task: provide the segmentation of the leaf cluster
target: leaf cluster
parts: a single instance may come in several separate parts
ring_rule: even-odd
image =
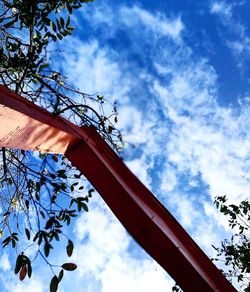
[[[62,115],[76,124],[94,127],[111,146],[118,151],[123,144],[122,136],[115,126],[117,122],[117,109],[116,104],[112,105],[112,111],[110,115],[105,115],[104,106],[109,102],[101,95],[88,95],[70,84],[61,72],[53,70],[51,60],[58,57],[58,52],[54,43],[62,40],[73,33],[72,16],[84,3],[93,2],[89,0],[60,0],[56,1],[40,0],[3,0],[0,7],[0,84],[5,86],[56,115]],[[30,278],[32,271],[32,263],[39,256],[48,264],[54,274],[50,287],[51,291],[56,291],[64,270],[73,270],[77,267],[72,263],[67,263],[61,266],[51,264],[48,259],[55,248],[63,240],[67,241],[65,250],[68,256],[72,255],[74,247],[72,240],[67,237],[64,231],[80,213],[89,211],[88,204],[94,190],[83,185],[88,185],[76,169],[63,157],[55,155],[41,154],[35,156],[28,152],[18,150],[1,148],[0,153],[0,185],[1,191],[0,204],[3,212],[0,216],[0,235],[3,247],[11,246],[17,250],[18,257],[16,263],[15,273],[19,275],[20,280],[24,280],[27,274]],[[24,251],[31,246],[37,246],[37,252],[33,258],[28,258]],[[63,268],[57,276],[54,270],[58,267]],[[25,249],[22,245],[24,237],[28,245]]]
[[[235,234],[231,236],[230,240],[226,239],[222,242],[220,247],[212,246],[217,252],[217,257],[213,260],[218,260],[223,259],[224,263],[229,268],[223,273],[231,280],[236,278],[244,291],[250,291],[250,232],[249,234],[250,226],[250,204],[248,200],[244,200],[238,205],[232,204],[228,204],[226,196],[215,197],[215,204],[221,213],[227,216],[230,227],[235,230]]]
[[[15,84],[18,92],[25,79],[31,79],[48,67],[46,52],[47,46],[52,41],[62,40],[65,36],[70,35],[74,28],[71,24],[71,20],[70,15],[77,9],[81,8],[83,3],[91,1],[77,0],[60,0],[56,1],[36,0],[15,0],[11,1],[4,1],[0,18],[0,32],[2,47],[0,51],[0,61],[2,77],[2,83],[9,85],[14,82],[12,75],[19,74],[19,84]],[[27,41],[19,35],[30,35]]]
[[[38,255],[53,269],[59,266],[53,265],[47,259],[51,253],[55,246],[55,242],[60,242],[63,238],[67,240],[65,247],[65,251],[69,257],[73,255],[74,246],[73,241],[64,234],[65,226],[69,226],[74,218],[83,211],[88,211],[88,203],[93,194],[93,189],[86,189],[86,197],[81,195],[85,188],[79,182],[80,176],[70,165],[65,162],[65,158],[61,159],[56,158],[51,155],[46,155],[46,157],[42,157],[41,161],[43,166],[48,165],[46,160],[52,161],[57,164],[56,169],[60,166],[67,167],[56,170],[54,166],[47,170],[43,169],[37,173],[39,180],[32,180],[30,175],[34,175],[34,171],[27,173],[22,196],[15,195],[16,199],[16,204],[11,207],[7,204],[2,206],[7,210],[2,216],[2,226],[1,235],[3,236],[2,243],[3,248],[10,245],[14,248],[18,248],[19,239],[25,236],[27,241],[27,248],[33,245],[37,245],[37,252],[33,260],[28,258],[23,252],[19,253],[16,262],[15,274],[19,274],[20,280],[24,280],[26,274],[31,278],[32,268],[32,263]],[[2,185],[2,203],[5,195],[8,198],[9,190],[7,186],[15,193],[19,193],[21,185],[17,185],[14,180],[6,177]],[[76,268],[75,264],[71,263],[60,266],[65,270],[72,271]],[[57,286],[51,283],[53,290],[57,287],[63,275],[57,277]],[[51,178],[51,174],[56,174],[55,177]],[[36,222],[33,215],[35,211]],[[53,283],[56,282],[54,275]],[[64,195],[64,199],[59,197]],[[50,201],[46,200],[50,197]]]
[[[16,260],[16,263],[14,271],[16,275],[17,274],[19,273],[19,279],[22,281],[26,277],[27,273],[29,278],[30,278],[32,274],[32,268],[30,260],[24,253],[20,253],[22,254],[19,254]]]

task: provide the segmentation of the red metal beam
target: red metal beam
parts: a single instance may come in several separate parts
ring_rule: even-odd
[[[150,192],[129,170],[121,160],[93,128],[80,128],[73,124],[59,117],[55,117],[38,107],[28,102],[21,97],[0,86],[0,103],[14,110],[19,112],[59,130],[67,133],[73,136],[73,142],[69,143],[69,147],[65,154],[72,162],[90,181],[106,202],[110,208],[127,230],[150,255],[172,276],[184,291],[195,291],[199,292],[214,291],[225,291],[227,292],[236,291],[234,287],[228,282],[216,267],[175,219],[155,197]]]
[[[128,231],[147,252],[174,278],[184,291],[199,291],[203,292],[210,291],[236,291],[233,287],[181,226],[167,210],[134,175],[129,170],[119,157],[111,149],[94,129],[85,127],[84,132],[89,134],[90,139],[87,141],[81,141],[66,152],[65,155],[91,182],[120,221]]]

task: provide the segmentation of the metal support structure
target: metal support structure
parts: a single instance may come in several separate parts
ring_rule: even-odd
[[[60,132],[69,134],[65,137],[67,144],[65,155],[90,181],[126,229],[143,248],[171,275],[184,291],[197,292],[215,291],[228,292],[237,291],[233,287],[188,234],[170,213],[134,175],[130,171],[122,161],[93,128],[86,127],[80,128],[60,117],[54,117],[47,112],[23,99],[23,98],[0,86],[0,103],[16,111],[17,114],[26,115],[38,121],[42,124],[46,124],[56,129]],[[0,136],[0,147],[2,141]],[[0,112],[0,122],[2,117]]]

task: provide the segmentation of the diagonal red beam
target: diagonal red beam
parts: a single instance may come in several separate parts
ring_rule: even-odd
[[[23,115],[30,117],[31,124],[36,123],[37,129],[31,128],[31,136],[43,135],[42,130],[45,124],[47,131],[51,131],[52,135],[47,136],[48,141],[42,142],[47,146],[58,137],[58,142],[63,146],[59,148],[64,152],[67,148],[65,155],[90,181],[103,198],[114,213],[127,230],[150,255],[171,275],[184,291],[195,291],[199,292],[214,291],[223,291],[230,292],[236,290],[227,280],[170,213],[130,171],[121,160],[94,129],[86,127],[80,128],[60,117],[57,118],[0,85],[0,103],[15,111],[22,121]],[[28,130],[28,124],[23,125],[25,131],[19,131],[16,137],[16,145],[12,138],[10,147],[20,147],[24,135]],[[29,140],[32,150],[37,141]],[[4,109],[0,107],[0,121],[4,118],[1,113]],[[0,146],[6,141],[5,136],[0,142]],[[0,122],[0,135],[2,130]],[[40,147],[48,150],[46,147]]]
[[[75,145],[65,153],[66,157],[89,179],[96,189],[101,195],[110,208],[127,230],[148,253],[171,275],[184,291],[196,292],[217,291],[236,291],[232,285],[228,282],[222,274],[188,234],[170,213],[134,175],[130,171],[122,161],[111,149],[94,129],[85,127],[84,132],[89,134],[90,139],[87,141],[81,141]]]

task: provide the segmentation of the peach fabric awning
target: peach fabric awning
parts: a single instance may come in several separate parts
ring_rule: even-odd
[[[71,144],[75,142],[76,138],[69,134],[58,129],[38,121],[14,110],[0,104],[0,147],[14,148],[52,153],[59,153],[63,154],[68,148]]]
[[[60,117],[54,116],[46,111],[36,106],[32,103],[22,98],[18,95],[4,87],[0,85],[0,147],[13,148],[25,150],[38,151],[42,152],[64,154],[67,149],[80,140],[75,133],[74,129],[72,129],[72,124]]]

